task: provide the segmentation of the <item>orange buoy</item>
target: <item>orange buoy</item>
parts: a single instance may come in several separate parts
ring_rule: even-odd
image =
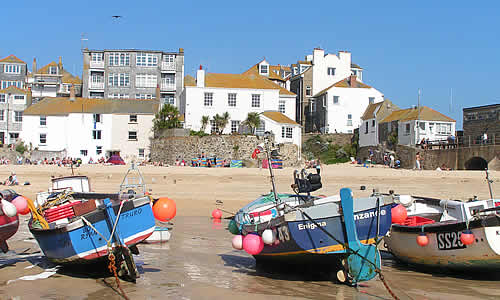
[[[429,243],[429,239],[427,235],[423,232],[422,232],[417,236],[416,240],[418,245],[422,247],[427,246]]]
[[[221,219],[222,217],[222,211],[219,209],[214,209],[212,212],[212,217],[215,219]]]
[[[18,196],[12,200],[12,205],[13,203],[16,207],[18,213],[24,215],[28,214],[30,211],[27,200],[22,196]]]
[[[402,224],[406,219],[407,217],[407,211],[405,207],[403,205],[399,204],[397,205],[391,209],[391,217],[392,223]]]
[[[153,208],[153,213],[155,218],[161,222],[165,222],[169,221],[175,217],[176,213],[176,206],[175,201],[171,199],[166,197],[162,197],[157,200],[154,204],[152,210]]]
[[[475,238],[474,235],[471,230],[468,229],[461,233],[460,238],[461,242],[465,245],[471,245],[474,241]]]

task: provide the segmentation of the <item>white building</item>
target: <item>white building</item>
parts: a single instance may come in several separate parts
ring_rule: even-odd
[[[31,105],[31,91],[29,90],[20,89],[13,85],[0,90],[0,145],[7,144],[13,144],[17,142],[23,127],[23,112],[27,106]]]
[[[422,106],[419,108],[412,108],[394,111],[380,122],[380,126],[383,132],[389,134],[394,131],[396,131],[398,135],[398,144],[403,145],[418,145],[423,138],[430,140],[428,142],[439,141],[445,141],[451,135],[455,136],[455,129],[456,121],[426,106]],[[385,137],[381,135],[379,138],[380,141]]]
[[[360,127],[361,117],[369,104],[377,103],[384,100],[383,94],[377,90],[359,81],[356,75],[351,75],[327,87],[313,96],[312,100],[307,108],[309,110],[312,122],[313,131],[319,131],[323,133],[353,133],[354,129]]]
[[[241,74],[246,75],[259,75],[264,77],[270,80],[280,86],[290,91],[290,84],[291,72],[290,67],[286,66],[278,65],[271,65],[264,59]]]
[[[201,121],[203,116],[208,116],[211,121],[205,129],[207,133],[216,131],[215,124],[212,120],[216,114],[221,115],[227,111],[230,116],[230,121],[222,133],[227,134],[238,132],[240,124],[245,120],[250,112],[262,113],[266,111],[277,111],[293,121],[295,114],[295,94],[277,85],[266,78],[256,75],[206,73],[198,69],[196,83],[186,80],[186,86],[181,101],[180,113],[184,115],[185,128],[197,131],[201,129],[202,125]],[[285,140],[288,142],[295,142],[301,140],[294,136]],[[273,131],[276,137],[281,136],[281,126],[278,133]],[[293,134],[300,134],[297,129]],[[258,132],[263,132],[261,127]],[[262,118],[263,121],[269,118]]]
[[[400,109],[399,107],[393,104],[390,100],[386,98],[383,102],[369,104],[361,118],[361,124],[359,128],[359,147],[372,146],[376,146],[380,143],[379,138],[380,133],[379,126],[379,122],[388,116],[394,111]]]
[[[26,144],[30,144],[35,148],[42,151],[66,151],[66,155],[75,158],[81,158],[85,164],[91,157],[94,161],[104,156],[108,157],[113,154],[119,154],[126,161],[146,159],[149,155],[150,138],[154,135],[152,130],[154,115],[158,108],[160,102],[153,100],[118,99],[98,99],[76,98],[72,97],[66,98],[45,98],[38,103],[32,105],[24,111],[23,129],[21,137]]]

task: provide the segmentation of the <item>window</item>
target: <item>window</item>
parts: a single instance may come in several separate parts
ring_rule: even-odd
[[[168,62],[174,62],[175,60],[175,55],[169,54],[168,55],[164,55],[163,57],[163,61]]]
[[[157,85],[157,75],[147,74],[137,74],[136,77],[136,87],[153,88],[155,88]]]
[[[369,126],[368,121],[366,121],[365,124],[365,134],[369,133],[368,132],[368,124]]]
[[[136,57],[136,65],[139,66],[143,66],[152,67],[157,66],[158,62],[158,59],[157,55],[150,53],[138,53]]]
[[[139,148],[138,151],[138,157],[140,158],[144,158],[145,156],[145,149],[143,148]]]
[[[4,94],[0,94],[0,103],[5,103],[6,101],[6,95]]]
[[[375,127],[375,122],[376,124],[375,120],[372,120],[372,127]]]
[[[204,93],[204,106],[212,106],[213,104],[213,93]]]
[[[331,76],[334,76],[335,74],[335,68],[331,67],[330,66],[327,70],[327,74]]]
[[[284,100],[279,100],[279,104],[278,111],[284,114],[285,114],[286,104]]]
[[[136,94],[136,99],[152,99],[156,96],[155,95],[151,94]]]
[[[23,112],[21,111],[14,111],[14,122],[22,122],[23,116]]]
[[[228,106],[232,107],[236,107],[236,93],[228,93]]]
[[[40,126],[46,126],[47,124],[46,116],[40,116]]]
[[[137,132],[135,131],[129,131],[128,134],[128,139],[133,141],[137,141]]]
[[[137,123],[137,115],[129,115],[129,122],[132,123]]]
[[[268,67],[270,66],[266,65],[262,64],[264,65],[260,65],[260,73],[263,74],[268,74],[269,70]]]
[[[93,117],[93,122],[96,123],[101,123],[101,114],[94,114]]]
[[[252,94],[252,98],[251,107],[257,108],[260,107],[260,95],[258,94]]]
[[[4,110],[2,110],[4,109],[0,110],[0,121],[4,121]]]
[[[7,64],[5,65],[4,66],[4,73],[19,74],[21,73],[21,66],[19,65]]]
[[[286,138],[288,139],[292,138],[293,134],[293,128],[289,127],[284,127],[283,125],[282,130],[282,138]]]
[[[130,86],[130,78],[128,73],[110,73],[108,79],[108,85],[112,87],[126,87]]]
[[[40,134],[39,137],[39,144],[46,144],[47,142],[47,134]]]
[[[168,104],[175,105],[175,99],[173,95],[164,95],[163,97],[162,95],[162,100],[164,104]]]
[[[302,73],[308,69],[310,67],[306,65],[301,65],[300,68],[300,72]]]
[[[447,135],[451,134],[451,124],[443,123],[436,123],[437,134],[440,135]]]
[[[231,123],[231,133],[234,133],[238,132],[240,121],[238,120],[232,120]]]
[[[311,99],[310,106],[310,112],[316,112],[316,101],[312,100]]]
[[[218,131],[218,127],[215,121],[214,120],[210,120],[210,127],[211,125],[210,129],[211,133],[216,133]]]
[[[91,53],[91,61],[94,62],[102,62],[103,58],[103,54],[101,53]]]
[[[93,130],[92,133],[93,139],[96,140],[100,140],[101,138],[101,130]]]
[[[375,98],[373,97],[369,97],[369,104],[373,104],[375,100]]]
[[[420,129],[420,131],[425,131],[425,126],[426,122],[419,121],[418,124],[418,125]]]
[[[89,155],[88,154],[88,150],[80,150],[80,155],[85,156]]]
[[[1,80],[1,89],[4,89],[10,87],[10,86],[14,86],[18,88],[23,88],[23,82],[21,81],[7,81],[3,80],[2,82]]]
[[[255,134],[259,136],[260,136],[264,135],[265,129],[265,123],[266,122],[262,121],[260,122],[260,126],[256,128]]]
[[[97,155],[102,154],[102,146],[96,146],[96,153]]]
[[[109,56],[109,66],[129,66],[130,64],[130,54],[126,53],[110,53]]]
[[[48,74],[55,75],[57,75],[58,71],[57,73],[57,67],[55,66],[51,66],[50,65]]]
[[[311,87],[310,86],[306,86],[306,96],[311,96],[312,92]]]
[[[103,83],[104,81],[104,76],[103,78],[102,73],[93,73],[91,76],[91,82],[94,83]]]
[[[410,135],[410,124],[408,123],[406,124],[405,125],[405,130],[404,135]]]
[[[13,140],[17,140],[19,137],[19,133],[15,132],[16,133],[9,133],[10,139]]]
[[[430,133],[433,133],[434,131],[434,123],[429,123],[429,129]]]
[[[113,99],[127,99],[129,98],[129,94],[115,93],[110,93],[112,94],[108,94],[108,98]]]
[[[352,114],[348,114],[347,119],[347,126],[352,126]]]
[[[339,96],[333,96],[333,104],[338,104],[339,102]]]
[[[24,100],[25,99],[23,95],[14,95],[14,100]]]

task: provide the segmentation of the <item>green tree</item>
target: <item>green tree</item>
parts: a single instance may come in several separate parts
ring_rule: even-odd
[[[181,128],[181,123],[179,119],[180,115],[178,109],[174,106],[170,104],[164,104],[161,110],[155,115],[155,119],[153,121],[154,126],[153,126],[155,130],[167,129],[176,128]]]
[[[250,127],[252,134],[255,134],[255,130],[260,126],[260,117],[258,113],[256,112],[251,112],[247,114],[247,119],[244,121],[247,126]]]
[[[209,116],[202,116],[201,121],[201,127],[200,131],[205,132],[206,126],[208,125],[209,121]]]
[[[230,116],[228,112],[225,112],[218,118],[217,123],[217,127],[219,131],[219,134],[222,134],[224,130],[229,122]]]

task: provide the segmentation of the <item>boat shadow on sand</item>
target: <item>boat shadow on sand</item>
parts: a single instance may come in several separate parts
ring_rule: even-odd
[[[399,260],[388,251],[381,250],[382,266],[382,270],[390,268],[403,272],[409,272],[424,273],[433,277],[441,278],[448,277],[452,278],[468,280],[487,281],[500,281],[500,274],[492,272],[486,272],[479,270],[472,270],[460,271],[441,268],[436,272],[436,268],[427,267],[408,264]]]

